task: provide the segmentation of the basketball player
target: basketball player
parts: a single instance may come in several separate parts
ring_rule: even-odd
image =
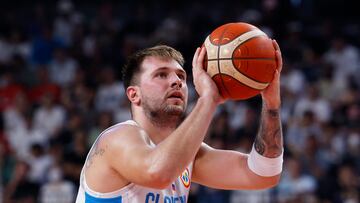
[[[167,46],[157,46],[140,51],[133,55],[129,60],[124,70],[124,83],[127,96],[131,103],[132,120],[117,124],[102,132],[90,151],[81,174],[80,186],[76,202],[107,203],[186,203],[191,181],[214,188],[236,190],[241,189],[261,189],[275,186],[278,182],[282,167],[283,146],[281,125],[279,113],[280,109],[280,74],[282,67],[282,59],[278,45],[274,40],[273,44],[276,50],[277,69],[273,80],[267,88],[261,94],[263,101],[261,124],[254,146],[250,154],[244,154],[239,152],[214,149],[202,142],[204,138],[217,106],[224,102],[214,82],[204,70],[202,64],[205,53],[205,48],[197,48],[192,61],[194,84],[199,97],[191,113],[183,120],[188,98],[188,90],[186,82],[186,74],[183,68],[184,60],[179,52]]]

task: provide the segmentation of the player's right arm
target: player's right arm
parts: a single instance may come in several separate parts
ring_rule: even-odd
[[[122,138],[116,139],[112,139],[108,144],[108,152],[105,152],[110,166],[128,181],[141,185],[154,188],[163,188],[167,186],[178,177],[195,157],[201,145],[211,121],[216,108],[223,100],[219,94],[216,85],[209,76],[202,68],[202,63],[205,53],[205,49],[198,48],[194,55],[193,64],[193,69],[194,83],[199,96],[197,103],[192,111],[179,127],[164,140],[155,147],[149,146],[144,139],[143,133],[145,132],[134,126],[128,126],[119,133]]]

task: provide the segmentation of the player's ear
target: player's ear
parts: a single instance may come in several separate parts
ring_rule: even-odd
[[[138,86],[129,86],[126,91],[127,96],[131,103],[136,105],[140,105],[141,98],[141,94],[140,89]]]

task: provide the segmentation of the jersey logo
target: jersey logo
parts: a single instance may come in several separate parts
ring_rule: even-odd
[[[188,168],[186,168],[184,172],[181,174],[180,178],[183,184],[186,188],[189,188],[190,184],[190,174]]]

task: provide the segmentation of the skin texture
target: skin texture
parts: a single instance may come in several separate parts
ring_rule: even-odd
[[[131,103],[133,118],[141,127],[129,125],[116,126],[105,132],[96,144],[90,153],[90,157],[85,168],[86,181],[90,188],[98,192],[110,192],[121,188],[131,183],[159,189],[165,188],[175,180],[191,162],[194,162],[192,181],[215,188],[226,189],[259,189],[271,187],[278,183],[279,175],[268,177],[258,176],[249,169],[247,165],[248,155],[239,152],[214,149],[203,143],[203,141],[217,106],[224,102],[214,82],[204,70],[202,64],[206,50],[198,48],[195,53],[192,64],[193,70],[194,85],[199,97],[191,113],[183,120],[187,102],[188,91],[186,83],[186,74],[182,67],[174,60],[155,57],[146,57],[142,64],[138,84],[128,87],[126,93]],[[262,155],[270,158],[279,156],[282,151],[282,141],[281,124],[279,115],[280,107],[280,74],[282,66],[282,60],[280,51],[276,42],[274,41],[278,66],[273,80],[266,90],[262,91],[263,106],[261,124],[255,143],[255,149]],[[151,144],[151,140],[156,145]]]
[[[276,55],[278,64],[278,68],[275,73],[274,79],[268,88],[263,91],[261,95],[262,95],[263,103],[262,114],[259,132],[255,140],[254,146],[257,152],[262,155],[266,157],[272,158],[277,157],[282,154],[283,144],[283,139],[281,126],[280,113],[280,73],[282,69],[281,51],[278,45],[274,40],[273,44],[276,50]]]

